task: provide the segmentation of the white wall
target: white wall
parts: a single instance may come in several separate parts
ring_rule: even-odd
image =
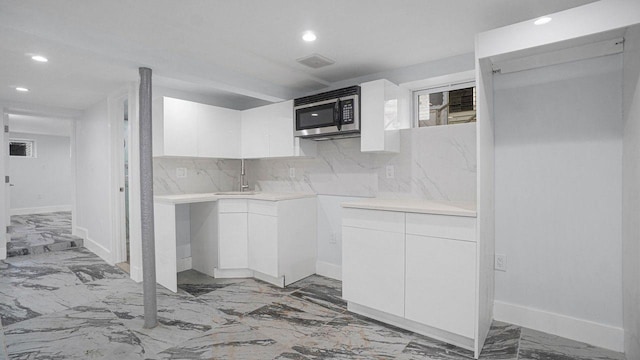
[[[588,342],[614,348],[622,345],[621,231],[622,167],[622,116],[621,111],[622,55],[604,57],[531,70],[494,77],[495,157],[495,223],[496,253],[508,256],[506,272],[496,272],[496,317],[505,316],[505,308],[521,316],[551,313],[568,319],[566,323],[579,324],[574,330]],[[595,326],[598,335],[588,340],[590,326]]]
[[[317,256],[316,273],[325,276],[337,279],[341,279],[341,272],[342,256],[341,252],[342,246],[342,207],[339,205],[343,202],[354,201],[362,198],[352,197],[325,195],[318,195],[317,202]]]
[[[111,251],[112,225],[110,206],[110,190],[111,184],[110,171],[110,132],[107,101],[106,99],[86,110],[84,116],[78,120],[76,127],[76,180],[77,224],[76,233],[85,237],[85,246],[108,262],[112,261]]]
[[[36,153],[36,158],[16,157],[10,157],[10,169],[11,183],[15,185],[11,189],[10,209],[12,213],[21,214],[50,210],[55,211],[65,210],[70,212],[72,204],[72,171],[70,137],[11,132],[8,136],[12,139],[27,139],[35,141]]]
[[[625,45],[623,75],[624,82],[623,92],[624,100],[623,105],[624,127],[623,152],[623,275],[623,305],[625,337],[625,352],[628,359],[640,359],[640,213],[640,25],[636,25],[625,33]]]
[[[10,132],[17,132],[50,135],[67,136],[67,137],[71,136],[73,127],[73,119],[59,118],[45,116],[18,114],[10,114],[9,117]]]

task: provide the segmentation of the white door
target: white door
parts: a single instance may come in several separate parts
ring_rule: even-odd
[[[4,193],[3,191],[4,198],[3,205],[4,212],[0,226],[1,231],[4,235],[0,241],[0,259],[4,259],[6,257],[7,243],[10,239],[10,235],[4,229],[11,224],[10,217],[10,183],[2,179],[4,182]],[[7,113],[3,113],[3,127],[2,131],[3,141],[2,140],[3,149],[0,153],[3,161],[4,175],[9,177],[9,135],[3,131],[9,126],[9,118]]]

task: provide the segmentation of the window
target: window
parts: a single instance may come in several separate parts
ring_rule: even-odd
[[[414,92],[415,126],[420,127],[476,122],[476,89],[473,82],[466,82],[464,83],[454,84],[416,91]]]
[[[35,140],[10,139],[9,144],[9,148],[10,156],[23,157],[33,158],[37,156],[35,156]]]

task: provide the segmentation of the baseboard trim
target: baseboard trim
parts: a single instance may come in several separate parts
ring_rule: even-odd
[[[316,261],[316,274],[327,277],[337,280],[342,280],[342,269],[340,265],[333,264],[328,262]]]
[[[111,251],[99,244],[95,241],[89,237],[89,233],[87,229],[82,227],[76,226],[75,230],[73,233],[83,238],[84,240],[84,247],[91,251],[98,256],[111,265],[115,265],[112,260]]]
[[[361,315],[404,329],[455,345],[461,348],[474,352],[474,339],[466,337],[436,328],[401,317],[381,311],[377,310],[349,301],[347,304],[348,311]]]
[[[254,272],[248,269],[224,269],[214,268],[214,278],[249,278],[254,277]]]
[[[626,331],[625,334],[626,339],[625,340],[625,354],[628,359],[640,359],[640,339],[631,335],[630,336],[630,331]]]
[[[59,205],[57,206],[34,207],[28,208],[17,208],[9,210],[10,215],[21,215],[36,214],[56,212],[67,211],[72,211],[72,205]]]
[[[495,320],[505,322],[559,336],[615,351],[620,352],[624,352],[624,330],[621,328],[559,314],[522,306],[499,301],[494,301],[494,316]]]
[[[185,258],[177,259],[176,268],[177,268],[177,272],[180,272],[192,269],[192,257],[187,257]]]
[[[142,271],[141,267],[135,266],[130,266],[130,278],[134,281],[138,283],[142,282],[143,280]]]
[[[259,272],[254,270],[253,273],[253,277],[260,280],[267,282],[273,285],[282,288],[286,287],[285,286],[285,278],[283,277],[278,277],[278,278]]]

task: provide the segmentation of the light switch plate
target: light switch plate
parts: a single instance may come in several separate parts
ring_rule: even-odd
[[[187,176],[187,169],[185,168],[176,168],[176,177],[179,178],[186,178]]]
[[[331,244],[335,244],[337,243],[337,239],[338,235],[336,232],[331,232],[330,237],[329,243]]]
[[[295,178],[296,176],[295,168],[291,167],[290,169],[289,167],[289,174],[290,178]]]
[[[495,257],[495,262],[494,266],[495,270],[502,271],[506,272],[507,268],[507,259],[506,255],[502,254],[496,254]]]
[[[387,165],[386,168],[386,178],[389,179],[394,179],[395,177],[395,167],[392,165]]]

